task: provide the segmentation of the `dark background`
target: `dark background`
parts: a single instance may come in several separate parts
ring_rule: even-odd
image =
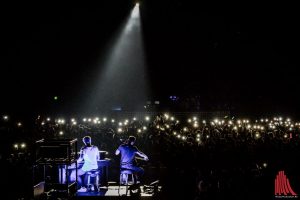
[[[297,69],[299,65],[298,55],[299,37],[298,25],[299,13],[294,5],[288,5],[284,2],[268,4],[246,4],[203,5],[192,1],[176,0],[143,0],[141,6],[144,38],[148,69],[150,77],[151,99],[166,101],[170,95],[185,96],[199,95],[203,104],[227,104],[234,112],[252,115],[270,113],[294,116],[299,116],[299,84]],[[89,90],[88,84],[93,75],[102,67],[96,64],[101,54],[105,53],[113,36],[129,14],[134,5],[134,1],[124,0],[100,1],[94,5],[57,5],[27,4],[2,5],[0,9],[1,29],[0,79],[1,95],[0,111],[21,113],[36,112],[47,112],[54,109],[70,112],[77,112]],[[53,96],[59,96],[58,101],[54,101]]]

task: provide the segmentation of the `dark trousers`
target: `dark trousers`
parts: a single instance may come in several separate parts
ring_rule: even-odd
[[[121,166],[121,170],[124,170],[122,169],[127,170],[125,169],[132,171],[136,176],[138,181],[140,181],[142,177],[144,174],[144,169],[140,167],[136,166],[131,166],[133,165],[129,166],[127,165],[125,166]]]

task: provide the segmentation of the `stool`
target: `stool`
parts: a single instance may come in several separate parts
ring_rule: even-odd
[[[120,179],[118,193],[120,197],[120,187],[121,185],[125,185],[126,189],[126,197],[128,193],[128,189],[129,185],[134,185],[136,182],[136,178],[132,170],[126,169],[121,169],[120,175]]]
[[[99,185],[99,177],[100,171],[97,169],[89,171],[86,173],[87,177],[87,188],[89,188],[93,186],[97,186],[96,187],[98,191],[99,187],[98,189]],[[95,178],[94,184],[91,184],[91,178]]]

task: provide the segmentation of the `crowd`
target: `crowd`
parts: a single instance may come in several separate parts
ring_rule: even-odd
[[[200,119],[196,116],[179,116],[163,113],[154,115],[121,119],[116,117],[73,118],[67,119],[61,118],[53,119],[47,116],[39,116],[33,121],[26,122],[14,121],[8,116],[3,116],[0,128],[2,137],[0,157],[2,166],[7,166],[7,171],[18,171],[18,175],[12,176],[12,173],[8,173],[10,184],[15,185],[17,178],[20,184],[20,173],[30,174],[34,151],[32,144],[37,140],[43,138],[77,138],[78,140],[87,135],[92,136],[94,144],[98,146],[100,150],[107,151],[112,163],[110,170],[110,178],[113,182],[118,180],[118,159],[113,154],[117,147],[130,135],[136,136],[136,143],[140,150],[149,156],[149,161],[139,163],[145,168],[145,185],[159,179],[162,186],[162,195],[167,199],[266,199],[274,197],[274,182],[276,174],[279,170],[283,170],[295,177],[299,177],[297,170],[299,166],[296,161],[299,154],[300,128],[300,122],[296,122],[291,119],[278,117],[273,118],[249,119],[238,119],[228,116],[217,119]],[[79,148],[82,144],[78,142]]]

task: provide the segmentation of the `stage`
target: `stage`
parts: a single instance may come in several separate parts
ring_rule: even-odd
[[[132,186],[134,185],[128,186],[120,186],[116,184],[100,187],[94,191],[80,192],[71,193],[67,194],[65,190],[51,190],[47,192],[42,192],[42,187],[39,188],[39,194],[34,196],[36,197],[33,199],[50,199],[54,198],[69,199],[91,199],[95,198],[100,199],[98,198],[107,199],[157,199],[154,197],[158,197],[161,193],[162,187],[158,185],[154,185]],[[127,193],[126,195],[126,191],[127,189]]]
[[[130,187],[129,186],[126,197],[126,186],[110,186],[108,187],[102,187],[101,186],[100,191],[88,192],[77,192],[75,196],[74,195],[74,199],[82,199],[95,198],[95,197],[99,199],[99,197],[103,199],[121,199],[119,198],[126,199],[132,199],[132,197],[136,197],[140,199],[154,199],[154,198],[161,190],[161,186],[158,186],[158,190],[156,194],[154,191],[154,188],[149,186],[140,186],[138,191],[138,188],[133,188],[132,191]]]

